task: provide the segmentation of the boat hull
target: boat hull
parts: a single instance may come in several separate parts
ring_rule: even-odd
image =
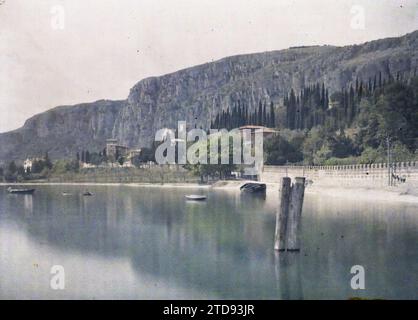
[[[188,200],[197,201],[202,201],[206,200],[207,197],[205,196],[191,195],[187,196],[186,194],[185,198]]]
[[[241,192],[248,193],[258,193],[256,194],[265,193],[266,191],[266,186],[265,184],[257,183],[246,183],[240,187]]]
[[[35,190],[36,189],[11,189],[7,191],[11,194],[33,194]]]

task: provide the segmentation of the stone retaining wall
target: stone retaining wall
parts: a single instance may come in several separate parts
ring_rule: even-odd
[[[388,178],[389,176],[387,163],[380,163],[378,164],[346,165],[334,166],[264,166],[263,170],[260,176],[260,180],[264,182],[280,182],[281,178],[287,176],[293,178],[299,176],[305,177],[316,185],[325,186],[331,186],[381,188],[389,186]],[[393,163],[392,178],[392,186],[404,186],[410,188],[418,188],[418,161],[409,162]]]

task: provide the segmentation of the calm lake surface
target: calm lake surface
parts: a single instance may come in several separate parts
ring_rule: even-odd
[[[35,195],[8,195],[5,186],[0,186],[0,298],[47,299],[198,299],[206,298],[237,299],[346,299],[353,297],[404,299],[418,299],[418,204],[397,202],[365,201],[325,196],[307,191],[303,210],[302,249],[300,253],[274,254],[273,245],[277,194],[268,192],[266,199],[242,195],[233,191],[184,188],[117,186],[88,186],[95,195],[91,197],[81,196],[86,186],[36,186]],[[365,267],[365,290],[352,290],[350,286],[350,269],[354,264]],[[65,290],[53,290],[50,286],[52,265],[62,265],[65,271]],[[207,202],[187,202],[183,195],[191,193],[207,194]],[[73,196],[62,196],[63,191],[71,192]]]

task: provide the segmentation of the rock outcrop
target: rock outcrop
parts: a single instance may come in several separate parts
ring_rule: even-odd
[[[34,116],[27,120],[22,128],[6,133],[0,134],[0,160],[7,161],[11,159],[21,160],[27,157],[44,155],[46,151],[52,159],[74,157],[77,151],[86,150],[99,150],[103,149],[106,138],[112,136],[112,130],[116,119],[121,109],[126,105],[126,101],[113,101],[101,100],[93,103],[88,103],[71,106],[63,106],[55,108]]]
[[[165,127],[176,128],[178,120],[185,120],[190,127],[208,128],[212,119],[222,110],[238,102],[247,104],[250,109],[258,106],[259,101],[281,105],[284,96],[292,89],[299,90],[304,86],[322,81],[331,93],[354,83],[357,78],[367,81],[381,72],[383,77],[399,73],[407,77],[417,72],[418,62],[418,30],[402,37],[382,39],[361,44],[341,47],[326,46],[297,47],[284,50],[235,56],[189,68],[159,77],[154,77],[141,80],[132,88],[126,101],[98,101],[94,103],[72,106],[59,107],[35,116],[28,120],[22,128],[11,132],[0,134],[0,160],[20,159],[48,151],[52,158],[60,158],[72,156],[82,149],[97,151],[102,149],[106,138],[114,137],[131,147],[141,147],[150,145],[157,130]]]

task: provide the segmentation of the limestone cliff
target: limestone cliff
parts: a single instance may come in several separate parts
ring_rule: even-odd
[[[212,118],[221,110],[227,108],[238,101],[244,102],[251,108],[255,108],[260,100],[268,103],[272,102],[277,106],[281,104],[283,97],[292,88],[298,90],[304,86],[317,82],[323,82],[331,93],[355,82],[356,78],[367,80],[380,72],[385,76],[398,73],[408,76],[417,71],[418,63],[418,30],[402,37],[377,40],[363,44],[340,47],[328,46],[296,47],[284,50],[235,56],[193,67],[159,77],[148,78],[140,81],[132,88],[126,101],[101,101],[73,106],[60,107],[35,116],[28,120],[22,128],[11,132],[0,134],[0,160],[18,159],[48,151],[53,158],[58,158],[72,156],[81,149],[97,151],[102,148],[106,138],[113,137],[118,138],[121,142],[133,147],[148,146],[152,141],[156,130],[165,127],[175,128],[178,120],[186,120],[190,127],[208,127]]]
[[[74,157],[76,152],[85,149],[95,150],[100,147],[103,148],[106,138],[111,136],[114,123],[121,109],[126,103],[126,101],[111,101],[102,100],[92,103],[88,103],[71,106],[63,106],[55,108],[34,116],[26,121],[22,128],[6,133],[0,134],[0,160],[5,161],[11,159],[23,159],[27,157],[43,155],[47,151],[52,158],[57,158]]]

